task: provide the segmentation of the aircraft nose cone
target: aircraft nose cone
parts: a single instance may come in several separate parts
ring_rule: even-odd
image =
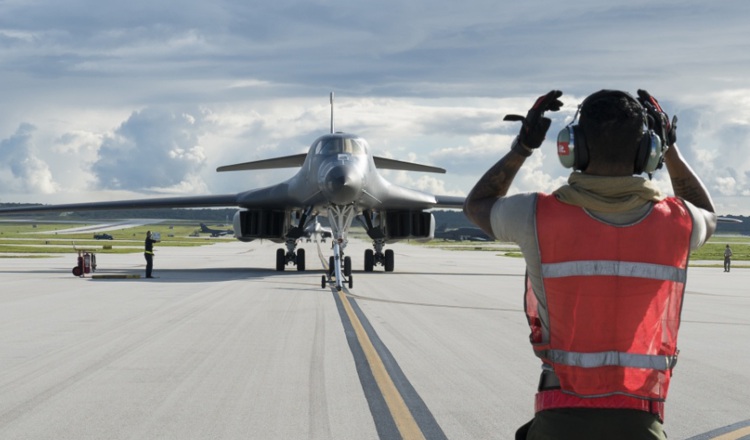
[[[347,204],[356,200],[361,192],[363,184],[362,176],[355,169],[345,166],[334,166],[325,176],[321,186],[321,190],[331,203],[338,204]]]

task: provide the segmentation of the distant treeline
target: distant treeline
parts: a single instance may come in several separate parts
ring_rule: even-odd
[[[742,216],[727,215],[722,217],[734,219],[742,221],[742,223],[732,223],[720,222],[718,223],[716,232],[720,234],[748,235],[750,235],[750,217]]]
[[[55,213],[34,214],[33,218],[56,220],[83,220],[122,219],[126,218],[192,220],[217,223],[230,223],[238,208],[223,208],[217,209],[201,208],[199,209],[140,209],[74,212],[65,214]],[[461,210],[435,210],[434,214],[436,223],[436,231],[465,227],[474,227]],[[720,222],[717,227],[717,233],[726,234],[750,235],[750,217],[729,215],[725,217],[739,220],[743,223],[730,223]],[[0,207],[7,207],[30,206],[29,204],[6,203],[0,205]],[[28,214],[19,214],[14,216],[29,218]],[[327,225],[326,218],[321,218],[321,224]],[[13,218],[13,215],[3,215],[4,218]],[[354,226],[358,225],[355,221]]]

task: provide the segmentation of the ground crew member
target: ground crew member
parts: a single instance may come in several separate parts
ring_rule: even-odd
[[[153,278],[152,274],[153,266],[153,255],[154,257],[153,245],[156,241],[152,239],[151,231],[147,231],[146,235],[144,256],[146,260],[146,278]]]
[[[732,251],[728,243],[725,248],[724,255],[724,272],[730,272],[731,260],[731,258],[733,255]]]
[[[558,155],[562,164],[573,169],[567,184],[550,194],[528,193],[506,196],[515,175],[525,161],[542,144],[551,121],[543,112],[560,110],[562,91],[553,91],[539,98],[526,116],[508,115],[505,120],[522,121],[522,127],[509,152],[485,173],[468,195],[463,209],[469,218],[487,233],[501,241],[518,243],[526,261],[525,306],[533,351],[542,360],[542,372],[535,404],[535,417],[515,434],[518,439],[663,439],[663,408],[677,354],[676,343],[689,251],[702,245],[715,230],[714,204],[699,178],[684,160],[676,145],[676,118],[671,121],[655,99],[640,89],[636,98],[622,91],[602,90],[585,99],[573,121],[558,135]],[[665,162],[676,197],[664,197],[650,180],[639,176],[645,172],[650,176]]]

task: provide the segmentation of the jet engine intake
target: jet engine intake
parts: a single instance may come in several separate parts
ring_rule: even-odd
[[[233,220],[233,224],[236,238],[241,241],[248,242],[257,239],[267,239],[277,243],[281,243],[285,241],[285,237],[288,231],[291,227],[291,213],[283,210],[259,209],[245,209],[243,208],[235,213]]]
[[[435,224],[435,220],[433,214],[429,212],[419,211],[397,210],[399,211],[389,211],[380,214],[385,216],[385,224],[384,233],[386,238],[386,242],[393,242],[406,239],[416,239],[420,241],[426,241],[434,238]]]

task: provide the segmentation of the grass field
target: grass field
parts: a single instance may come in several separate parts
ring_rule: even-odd
[[[147,231],[159,232],[161,236],[160,246],[197,246],[210,245],[218,241],[231,240],[232,237],[213,238],[206,234],[192,237],[198,229],[196,221],[189,224],[176,222],[137,226],[105,232],[114,238],[110,240],[98,240],[93,238],[95,232],[64,233],[65,230],[95,225],[95,223],[88,224],[63,224],[21,223],[1,222],[0,227],[0,257],[19,256],[44,256],[49,254],[76,253],[78,249],[93,250],[97,253],[134,253],[143,252],[144,242]]]
[[[711,237],[708,243],[692,253],[690,257],[691,266],[708,267],[723,267],[724,251],[725,247],[728,243],[733,251],[732,264],[733,268],[745,267],[750,268],[750,263],[745,264],[741,262],[750,262],[750,236],[718,235]],[[519,248],[513,243],[489,242],[472,242],[468,241],[458,242],[439,239],[419,244],[424,246],[435,247],[447,250],[478,250],[492,252],[505,256],[522,258]]]
[[[93,240],[94,231],[71,234],[61,232],[68,229],[94,225],[96,224],[43,224],[0,222],[0,257],[34,256],[41,257],[51,254],[75,253],[82,248],[92,250],[98,253],[136,253],[143,252],[143,243],[147,231],[161,232],[160,246],[201,246],[234,239],[230,237],[213,238],[206,234],[194,235],[199,229],[196,222],[175,221],[148,225],[143,225],[105,232],[113,237],[113,240]],[[733,251],[733,267],[750,267],[750,263],[746,264],[741,263],[750,261],[750,236],[716,235],[711,238],[707,244],[691,254],[692,265],[723,267],[724,248],[728,243]],[[512,243],[490,242],[457,242],[438,239],[427,242],[410,241],[416,245],[434,247],[449,250],[476,250],[493,252],[499,255],[514,257],[522,256],[517,246]],[[352,231],[351,236],[365,240],[369,239],[364,232],[357,229]]]

